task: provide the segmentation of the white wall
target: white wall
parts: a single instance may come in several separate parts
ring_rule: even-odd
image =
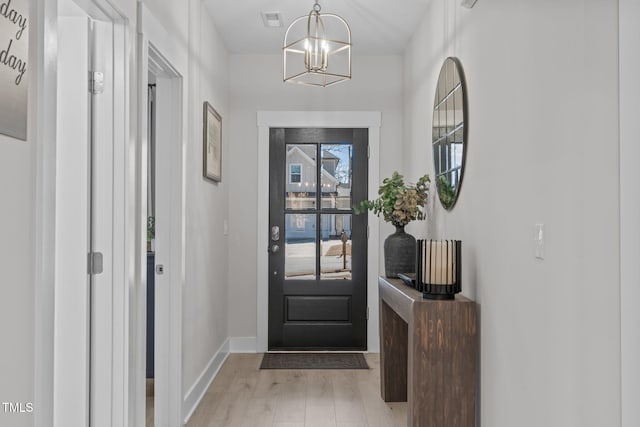
[[[280,55],[230,55],[231,81],[231,122],[228,128],[231,135],[229,150],[231,163],[225,174],[231,183],[229,199],[229,279],[229,332],[231,337],[256,337],[256,255],[257,235],[269,230],[257,230],[256,215],[268,215],[257,210],[257,147],[258,137],[256,121],[257,111],[284,110],[348,111],[353,110],[382,112],[380,155],[380,177],[388,176],[401,165],[402,123],[402,58],[398,56],[364,57],[354,57],[353,80],[325,89],[286,84],[282,82],[282,60]],[[384,229],[380,233],[386,236],[388,230]]]
[[[189,54],[189,65],[188,76],[183,76],[188,139],[185,156],[186,214],[186,268],[183,301],[183,396],[193,387],[228,337],[228,322],[227,237],[223,233],[228,211],[228,190],[229,186],[227,144],[230,135],[226,132],[229,113],[229,69],[227,53],[220,37],[206,8],[197,0],[186,2],[144,1],[152,13],[171,35]],[[203,178],[202,167],[202,108],[204,101],[209,101],[223,118],[223,177],[221,183],[213,183]]]
[[[228,215],[228,198],[229,180],[225,173],[229,170],[227,166],[228,138],[226,131],[229,115],[229,77],[227,53],[210,16],[200,1],[192,1],[190,41],[192,52],[190,75],[192,79],[189,104],[190,110],[190,141],[187,151],[187,253],[187,286],[185,290],[184,312],[185,320],[183,327],[185,356],[184,361],[184,386],[190,387],[228,336],[228,240],[224,232],[224,224]],[[210,102],[223,118],[222,181],[216,184],[202,178],[202,122],[203,101]]]
[[[0,217],[0,296],[1,349],[0,354],[0,402],[24,403],[34,402],[34,273],[35,236],[34,231],[35,212],[36,140],[37,80],[31,67],[28,72],[28,128],[26,142],[0,134],[0,198],[1,202]],[[4,406],[0,404],[0,425],[24,427],[33,425],[33,417],[31,413],[13,414],[5,413]],[[35,64],[37,56],[37,29],[34,18],[29,25],[29,53],[28,64]]]
[[[2,325],[2,348],[0,354],[0,402],[34,402],[33,374],[34,348],[33,336],[34,332],[34,297],[32,256],[34,252],[34,241],[33,226],[35,171],[33,134],[29,132],[27,142],[0,135],[0,196],[2,200],[2,209],[0,209],[0,287],[2,296],[0,300],[0,325]],[[7,414],[0,404],[0,425],[29,426],[33,423],[31,414]],[[35,97],[31,96],[29,108],[31,112]],[[30,91],[35,88],[31,84]]]
[[[469,108],[469,133],[466,170],[458,204],[447,214],[436,200],[430,222],[412,228],[416,233],[436,238],[459,238],[463,240],[463,292],[480,303],[481,329],[480,425],[493,427],[582,426],[620,426],[620,319],[618,139],[617,2],[566,0],[561,2],[479,1],[472,10],[461,8],[458,0],[431,2],[420,29],[415,35],[405,57],[405,169],[416,176],[426,169],[433,175],[429,136],[434,88],[442,61],[449,55],[460,58],[467,78]],[[534,260],[533,236],[535,223],[545,223],[545,260]]]

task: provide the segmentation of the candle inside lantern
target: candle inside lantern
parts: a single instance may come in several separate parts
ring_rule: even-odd
[[[423,259],[423,277],[422,279],[424,283],[442,285],[452,285],[456,283],[456,266],[457,262],[456,258],[455,241],[435,241],[431,240],[424,242]]]

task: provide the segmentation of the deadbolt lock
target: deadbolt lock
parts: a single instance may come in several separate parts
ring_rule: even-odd
[[[280,231],[279,226],[272,226],[271,229],[271,237],[272,241],[278,241],[280,238]]]

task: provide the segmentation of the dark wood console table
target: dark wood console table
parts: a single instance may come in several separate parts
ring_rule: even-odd
[[[458,295],[455,300],[441,301],[423,299],[421,293],[407,286],[401,280],[379,277],[380,314],[381,370],[381,395],[385,402],[407,401],[408,427],[475,427],[478,367],[478,341],[477,306],[475,302]]]

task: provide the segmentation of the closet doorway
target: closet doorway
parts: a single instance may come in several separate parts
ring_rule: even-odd
[[[148,43],[145,55],[141,93],[144,133],[141,146],[141,159],[143,163],[141,180],[142,192],[141,208],[146,224],[147,249],[140,264],[146,266],[146,284],[139,292],[140,299],[138,308],[143,316],[138,317],[138,330],[144,339],[138,344],[143,369],[138,373],[141,386],[139,399],[144,392],[144,411],[139,411],[137,417],[145,417],[145,426],[181,425],[182,419],[181,370],[182,288],[184,277],[184,258],[183,227],[184,211],[183,192],[182,77],[155,47]]]

